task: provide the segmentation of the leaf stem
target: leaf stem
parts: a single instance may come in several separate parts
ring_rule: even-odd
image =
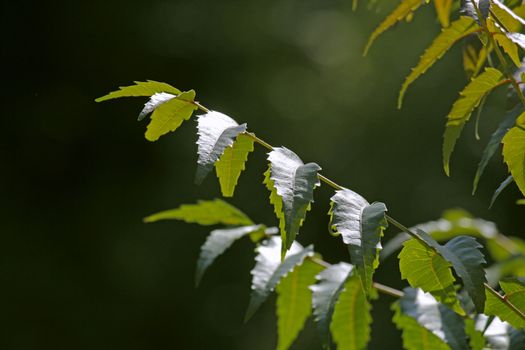
[[[505,297],[500,294],[489,285],[486,283],[484,283],[484,286],[486,290],[487,290],[502,302],[508,307],[522,319],[525,320],[525,314],[511,302]]]
[[[404,296],[403,292],[397,289],[381,284],[382,283],[373,282],[373,286],[378,292],[395,297],[400,298]],[[323,267],[326,268],[330,267],[332,265],[327,262],[317,257],[313,256],[312,257],[308,257],[308,259],[314,263]]]

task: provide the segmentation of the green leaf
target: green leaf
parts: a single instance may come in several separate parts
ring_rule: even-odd
[[[507,31],[512,32],[518,32],[521,28],[522,25],[525,25],[525,20],[523,19],[506,6],[499,0],[491,0],[493,6],[491,6],[491,11],[500,23],[504,26]]]
[[[237,240],[247,235],[255,234],[259,233],[263,235],[265,234],[265,229],[264,225],[251,225],[249,226],[244,226],[226,229],[213,230],[207,238],[205,243],[202,245],[200,254],[197,263],[195,282],[197,287],[199,285],[203,275],[208,268],[214,262],[216,258],[222,254]]]
[[[196,223],[202,225],[214,225],[218,224],[231,225],[253,225],[254,223],[243,212],[226,202],[219,199],[213,199],[215,200],[200,201],[196,204],[182,204],[179,208],[163,211],[144,218],[144,222],[148,223],[163,220],[181,220],[190,223]]]
[[[492,207],[496,200],[504,189],[515,180],[514,179],[512,176],[513,175],[509,175],[498,187],[495,191],[491,199],[491,201],[489,207],[490,208]]]
[[[515,43],[507,37],[508,33],[491,19],[492,18],[487,18],[486,22],[488,30],[493,33],[493,37],[496,42],[507,54],[511,59],[515,65],[519,67],[521,65],[521,61],[518,53],[518,49]]]
[[[496,130],[492,135],[484,151],[481,159],[478,166],[476,174],[474,179],[472,195],[476,192],[479,181],[489,161],[493,156],[496,152],[500,145],[503,138],[507,132],[514,124],[517,118],[521,111],[521,107],[518,107],[507,113],[507,114]]]
[[[246,124],[238,125],[238,123],[227,115],[215,111],[211,111],[198,117],[198,133],[199,137],[197,142],[198,148],[198,165],[195,180],[196,184],[200,184],[212,169],[214,165],[223,154],[226,148],[230,147],[234,143],[234,139],[241,133],[246,132]]]
[[[451,268],[451,264],[442,257],[437,251],[426,246],[414,239],[410,239],[403,244],[403,248],[398,257],[400,270],[402,279],[406,279],[412,287],[421,289],[427,292],[431,292],[437,300],[449,306],[461,315],[465,314],[461,308],[455,292],[454,283],[455,279],[452,274]]]
[[[484,65],[487,58],[487,48],[481,44],[477,38],[469,39],[467,38],[466,42],[463,48],[463,63],[464,69],[469,79],[478,75],[480,71]]]
[[[485,71],[471,81],[460,94],[460,98],[456,101],[448,115],[448,119],[444,136],[443,151],[443,162],[445,173],[449,176],[449,165],[450,157],[453,151],[456,142],[464,126],[469,119],[473,111],[479,104],[482,98],[488,94],[492,89],[499,85],[504,78],[503,73],[496,69],[492,68],[486,68]]]
[[[425,2],[422,0],[401,0],[400,4],[395,8],[393,12],[386,17],[383,21],[374,31],[371,35],[368,41],[364,51],[365,57],[373,43],[381,34],[400,21],[401,21],[411,14],[421,6]]]
[[[450,24],[450,15],[452,4],[452,0],[434,0],[435,9],[436,9],[437,16],[443,28],[444,27],[448,27]]]
[[[472,350],[484,350],[486,342],[482,330],[476,330],[476,323],[471,318],[465,318],[465,331],[469,339],[469,345]]]
[[[222,195],[225,197],[232,197],[239,178],[241,173],[245,168],[245,164],[248,158],[248,154],[254,150],[254,142],[252,138],[243,134],[239,134],[233,144],[225,149],[223,154],[215,164],[216,174],[219,179]]]
[[[281,263],[280,253],[281,239],[277,237],[271,237],[257,248],[256,264],[251,273],[253,277],[251,287],[252,291],[248,308],[245,317],[245,321],[249,320],[268,297],[280,281],[298,265],[301,265],[306,257],[313,256],[313,246],[309,246],[305,248],[295,241],[284,260]]]
[[[306,259],[303,264],[295,267],[294,270],[281,280],[276,289],[278,296],[276,304],[278,321],[277,323],[278,333],[278,339],[277,350],[287,350],[292,344],[304,326],[306,320],[310,315],[312,307],[312,293],[309,286],[315,283],[317,274],[321,272],[323,268],[319,265],[312,262]]]
[[[162,93],[156,93],[150,97],[149,101],[147,102],[142,110],[139,115],[137,120],[140,121],[144,119],[147,115],[151,113],[158,107],[162,104],[176,97],[177,96],[169,93],[160,92]]]
[[[316,324],[320,334],[322,343],[324,348],[328,348],[330,343],[330,326],[335,306],[341,292],[343,291],[345,282],[353,269],[352,265],[342,262],[327,268],[316,277],[319,282],[309,288],[313,291],[312,298],[313,311]]]
[[[525,195],[525,128],[519,124],[508,131],[502,141],[503,145],[503,157],[513,178],[521,192]],[[525,120],[525,113],[518,119],[518,123],[521,123],[520,119],[523,117]]]
[[[398,99],[398,108],[401,108],[404,95],[407,89],[417,78],[423,74],[439,59],[458,41],[467,36],[477,31],[479,27],[472,18],[464,16],[453,22],[450,27],[442,29],[442,31],[427,49],[421,57],[419,63],[412,70],[405,80],[401,88]]]
[[[282,251],[282,256],[284,256],[286,250],[290,248],[305,218],[307,211],[313,201],[313,189],[321,184],[318,177],[318,171],[322,169],[315,163],[304,164],[301,160],[295,153],[284,147],[279,147],[274,149],[269,154],[268,159],[270,162],[270,178],[272,185],[271,190],[273,196],[273,188],[277,196],[281,198],[282,202],[283,217],[278,214],[279,219],[284,221],[284,225],[280,225],[283,244]],[[278,205],[274,201],[274,205],[277,213]],[[270,188],[268,180],[266,185]]]
[[[397,327],[403,331],[403,344],[405,349],[410,350],[415,350],[426,349],[430,350],[439,349],[468,349],[467,338],[464,328],[464,322],[462,318],[447,307],[437,302],[431,294],[424,293],[421,289],[405,288],[403,297],[398,301],[394,303],[392,307],[395,313],[393,320]]]
[[[135,81],[135,85],[127,86],[123,87],[119,87],[119,90],[111,92],[104,96],[100,97],[95,100],[96,102],[100,102],[112,99],[123,97],[151,96],[157,93],[168,93],[172,94],[177,95],[181,93],[181,91],[170,85],[165,83],[149,80],[145,82]]]
[[[371,307],[364,292],[359,276],[353,275],[345,282],[343,291],[341,292],[335,305],[330,328],[334,341],[339,349],[357,350],[366,349],[370,338],[372,318],[370,313]]]
[[[330,218],[330,226],[332,230],[342,235],[343,241],[348,247],[351,259],[356,268],[366,294],[370,293],[372,285],[372,278],[374,271],[379,266],[379,260],[378,258],[381,247],[380,241],[384,230],[388,226],[385,215],[386,207],[383,203],[374,203],[371,205],[362,197],[358,194],[348,189],[338,190],[331,200],[331,208],[329,212]]]
[[[517,279],[506,279],[499,282],[505,295],[503,296],[498,293],[487,289],[486,294],[487,300],[484,312],[487,315],[491,315],[496,316],[512,325],[514,327],[520,329],[525,329],[525,283]]]
[[[188,120],[197,108],[198,107],[194,104],[195,90],[189,90],[181,93],[168,101],[161,104],[154,110],[151,116],[151,120],[147,127],[145,136],[148,141],[155,141],[159,139],[159,137],[177,129],[181,125],[184,120]]]

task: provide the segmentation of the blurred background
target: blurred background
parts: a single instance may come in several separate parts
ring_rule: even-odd
[[[323,167],[323,174],[371,200],[385,201],[392,216],[408,226],[440,217],[443,209],[461,207],[480,217],[495,221],[502,232],[522,236],[523,209],[514,204],[519,195],[514,185],[504,192],[492,210],[487,210],[491,194],[507,174],[500,157],[490,163],[476,196],[471,196],[471,183],[483,148],[502,115],[504,88],[490,98],[481,119],[481,143],[475,140],[472,124],[466,128],[452,160],[452,176],[447,178],[441,168],[441,146],[444,118],[466,81],[461,64],[461,50],[457,46],[409,89],[403,110],[396,110],[396,99],[402,81],[439,29],[432,5],[419,10],[411,24],[402,23],[379,38],[365,59],[361,54],[368,35],[397,2],[381,1],[372,10],[362,5],[353,13],[350,0],[222,1],[200,0],[102,1],[2,2],[3,124],[0,197],[2,208],[0,255],[1,313],[0,349],[273,349],[277,340],[273,297],[247,325],[242,322],[249,295],[254,246],[247,240],[240,241],[208,271],[200,288],[194,289],[195,261],[209,228],[175,222],[142,224],[144,215],[199,200],[220,197],[218,183],[212,174],[201,187],[193,185],[196,160],[196,121],[188,121],[176,132],[152,144],[143,138],[146,124],[135,121],[145,99],[138,98],[95,104],[94,99],[134,80],[163,80],[181,89],[196,89],[197,99],[207,107],[226,113],[275,146],[284,145],[299,154],[305,162],[316,161]],[[264,151],[259,148],[251,155],[232,202],[259,223],[276,224],[262,180],[266,164]],[[304,244],[313,244],[329,263],[348,259],[345,247],[327,232],[328,201],[333,191],[324,185],[315,192],[316,200],[298,239]],[[371,349],[400,348],[400,335],[391,322],[390,297],[382,296],[375,304]],[[377,281],[401,288],[395,258],[389,259],[377,274]],[[310,320],[293,349],[320,349],[319,341]],[[397,232],[392,228],[385,239]]]

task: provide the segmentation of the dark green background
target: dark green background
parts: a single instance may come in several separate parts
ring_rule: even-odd
[[[505,192],[492,210],[487,209],[491,193],[507,173],[499,157],[490,164],[475,197],[470,196],[472,180],[479,157],[492,129],[502,117],[503,90],[491,98],[482,116],[481,143],[474,140],[473,126],[467,127],[452,161],[452,178],[446,178],[441,167],[441,141],[445,116],[465,81],[458,46],[409,90],[403,111],[396,110],[397,93],[406,73],[439,30],[431,5],[419,10],[411,24],[403,23],[380,38],[366,59],[361,54],[368,35],[395,3],[382,0],[378,9],[351,11],[351,0],[215,1],[130,1],[8,2],[1,4],[3,112],[0,197],[2,201],[0,256],[1,349],[272,349],[276,343],[273,299],[246,325],[241,324],[249,293],[254,247],[246,240],[236,245],[210,269],[199,289],[193,287],[193,275],[199,247],[210,229],[176,222],[143,225],[140,218],[152,212],[221,195],[213,175],[200,188],[193,185],[196,156],[195,121],[186,122],[177,132],[150,144],[143,137],[146,124],[134,121],[145,100],[139,98],[96,104],[93,99],[119,86],[146,79],[165,81],[181,89],[196,88],[198,101],[231,116],[274,145],[283,145],[296,151],[304,161],[317,161],[323,168],[323,174],[373,200],[385,201],[391,215],[408,225],[437,218],[445,208],[462,207],[483,218],[495,220],[505,234],[519,234],[524,210],[513,203],[519,194],[514,185]],[[266,164],[262,148],[253,153],[232,201],[259,223],[276,224],[262,180]],[[349,259],[340,239],[328,236],[326,214],[332,190],[324,185],[315,193],[316,202],[298,239],[305,244],[313,243],[330,263]],[[374,306],[373,349],[399,348],[399,335],[390,322],[389,297],[382,297]],[[403,287],[393,258],[377,274],[377,281]],[[310,322],[294,349],[319,349],[318,339]]]

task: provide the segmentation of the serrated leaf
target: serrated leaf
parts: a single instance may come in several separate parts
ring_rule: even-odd
[[[435,9],[436,9],[437,16],[443,28],[444,27],[448,27],[450,24],[450,15],[452,4],[452,0],[434,0]]]
[[[212,265],[216,258],[222,254],[237,240],[245,236],[258,233],[264,234],[265,228],[263,225],[251,225],[249,226],[244,226],[226,229],[219,229],[211,231],[204,244],[202,245],[200,254],[197,263],[195,282],[197,287],[200,283],[201,279],[208,267]]]
[[[305,258],[309,256],[313,256],[313,246],[309,246],[304,249],[299,243],[294,242],[283,261],[281,263],[280,253],[281,239],[277,237],[271,237],[257,248],[256,264],[251,273],[253,277],[251,287],[252,291],[248,308],[245,317],[245,321],[249,320],[267,298],[281,280],[298,265],[302,264]]]
[[[477,31],[479,27],[472,18],[463,16],[451,24],[450,27],[442,29],[441,33],[434,40],[421,57],[419,63],[413,68],[411,72],[406,78],[401,88],[398,99],[398,108],[401,108],[404,95],[407,89],[417,78],[423,74],[439,59],[458,41],[467,36]]]
[[[195,180],[197,184],[201,183],[207,175],[213,168],[215,164],[223,154],[226,148],[232,146],[236,137],[241,133],[246,132],[246,124],[239,125],[235,120],[224,114],[215,111],[211,111],[198,117],[198,133],[199,137],[197,142],[198,148],[198,165]]]
[[[278,321],[277,323],[278,333],[278,339],[277,350],[287,350],[292,344],[304,326],[306,320],[310,315],[312,307],[312,292],[308,287],[316,282],[316,276],[324,269],[319,265],[311,261],[307,260],[302,264],[295,267],[294,270],[281,280],[276,289],[278,295],[276,304]]]
[[[168,93],[160,92],[161,93],[156,93],[150,97],[149,101],[146,103],[144,107],[140,113],[138,117],[138,121],[142,120],[149,114],[162,104],[176,97],[176,95]]]
[[[447,307],[437,302],[432,295],[425,293],[420,289],[406,288],[404,291],[404,296],[398,301],[394,303],[392,307],[395,313],[393,320],[397,327],[403,331],[403,344],[405,349],[409,350],[460,349],[468,349],[466,334],[464,330],[464,322],[462,318]]]
[[[119,86],[119,90],[111,92],[104,96],[100,97],[95,100],[96,102],[100,102],[112,99],[125,97],[151,96],[157,93],[168,93],[172,94],[177,95],[181,93],[181,91],[170,85],[166,83],[159,82],[151,80],[145,82],[135,81],[135,85],[120,87]]]
[[[177,208],[160,212],[144,218],[144,222],[148,223],[163,220],[181,220],[190,223],[196,223],[202,225],[214,225],[218,224],[231,225],[252,225],[254,224],[251,219],[238,209],[224,201],[215,198],[214,200],[200,201],[196,204],[184,204]]]
[[[189,90],[181,93],[174,98],[166,102],[159,105],[153,112],[151,116],[151,120],[147,127],[145,136],[148,141],[155,141],[159,139],[159,137],[175,130],[182,124],[182,122],[189,119],[197,107],[194,103],[195,94],[195,90]]]
[[[519,125],[517,125],[509,130],[502,140],[503,146],[503,157],[513,178],[521,192],[525,195],[525,128]],[[518,124],[520,122],[520,118],[518,118]],[[521,116],[525,117],[525,113]]]
[[[525,20],[523,19],[513,11],[502,3],[501,1],[497,0],[491,0],[493,6],[491,6],[491,11],[502,25],[504,26],[507,31],[512,32],[516,32],[520,30],[522,25],[525,25]]]
[[[502,181],[502,182],[495,191],[491,199],[491,201],[489,207],[490,208],[492,207],[496,200],[505,188],[509,185],[514,181],[514,179],[511,174],[506,179]]]
[[[496,152],[499,147],[504,136],[507,132],[514,124],[517,118],[521,111],[521,106],[511,111],[507,113],[507,114],[496,130],[492,135],[484,151],[481,159],[478,166],[476,174],[474,179],[472,195],[476,192],[479,181],[489,161],[493,156]]]
[[[339,297],[335,305],[330,328],[333,339],[339,349],[357,350],[366,349],[370,338],[372,318],[370,313],[371,307],[364,292],[360,279],[357,275],[352,275],[344,284],[344,288]]]
[[[398,257],[400,270],[402,279],[406,279],[413,288],[420,288],[424,291],[432,293],[436,299],[452,308],[461,315],[465,314],[461,308],[455,292],[454,283],[455,279],[452,274],[451,268],[452,264],[444,259],[437,251],[426,246],[414,239],[404,242],[402,250]]]
[[[341,262],[327,268],[316,277],[319,282],[311,286],[313,311],[316,325],[320,333],[322,343],[324,348],[329,347],[330,341],[330,326],[335,305],[338,299],[340,294],[344,288],[344,284],[352,270],[353,266],[347,263]]]
[[[502,320],[507,322],[516,328],[525,330],[525,283],[517,279],[508,279],[500,281],[500,285],[505,295],[503,296],[499,294],[497,295],[487,289],[486,294],[487,300],[484,312],[487,315],[491,315],[499,317]]]
[[[493,33],[493,37],[496,42],[507,54],[511,59],[515,65],[519,67],[521,63],[521,61],[518,53],[518,49],[515,43],[507,37],[508,33],[492,20],[491,18],[487,18],[486,23],[488,29],[490,33]]]
[[[499,85],[504,78],[503,73],[496,69],[492,68],[486,68],[485,71],[471,81],[460,94],[460,98],[455,102],[447,117],[446,130],[445,130],[443,146],[443,162],[445,173],[449,176],[449,165],[450,157],[453,151],[456,142],[464,126],[469,119],[473,111],[479,104],[482,98],[488,94],[492,89]]]
[[[245,170],[245,166],[249,153],[254,150],[254,140],[248,136],[240,133],[233,144],[225,149],[222,155],[215,164],[216,174],[219,179],[222,195],[225,197],[232,197],[239,178],[242,171]]]
[[[378,27],[374,30],[369,39],[365,48],[364,53],[365,57],[368,52],[370,48],[373,43],[381,34],[400,21],[404,19],[420,7],[420,6],[426,2],[422,0],[401,0],[400,4],[395,8],[393,12],[388,15]]]
[[[374,271],[378,266],[379,262],[378,258],[381,247],[380,241],[384,230],[388,226],[385,215],[386,207],[383,203],[374,203],[370,205],[365,199],[356,193],[348,189],[338,190],[331,199],[330,220],[330,225],[333,231],[341,234],[344,243],[348,245],[348,248],[352,262],[356,268],[366,294],[369,295],[372,285],[372,278]]]
[[[318,177],[318,171],[322,169],[315,163],[304,164],[301,160],[295,153],[284,147],[279,147],[274,149],[268,154],[268,159],[270,163],[270,179],[272,184],[271,188],[272,196],[274,193],[282,200],[282,217],[278,213],[279,220],[284,220],[284,224],[280,225],[281,229],[281,237],[283,242],[282,253],[283,256],[293,243],[305,218],[307,211],[313,201],[313,189],[321,184]],[[274,200],[276,212],[279,205],[276,205]],[[268,187],[270,188],[270,183],[266,182]]]

